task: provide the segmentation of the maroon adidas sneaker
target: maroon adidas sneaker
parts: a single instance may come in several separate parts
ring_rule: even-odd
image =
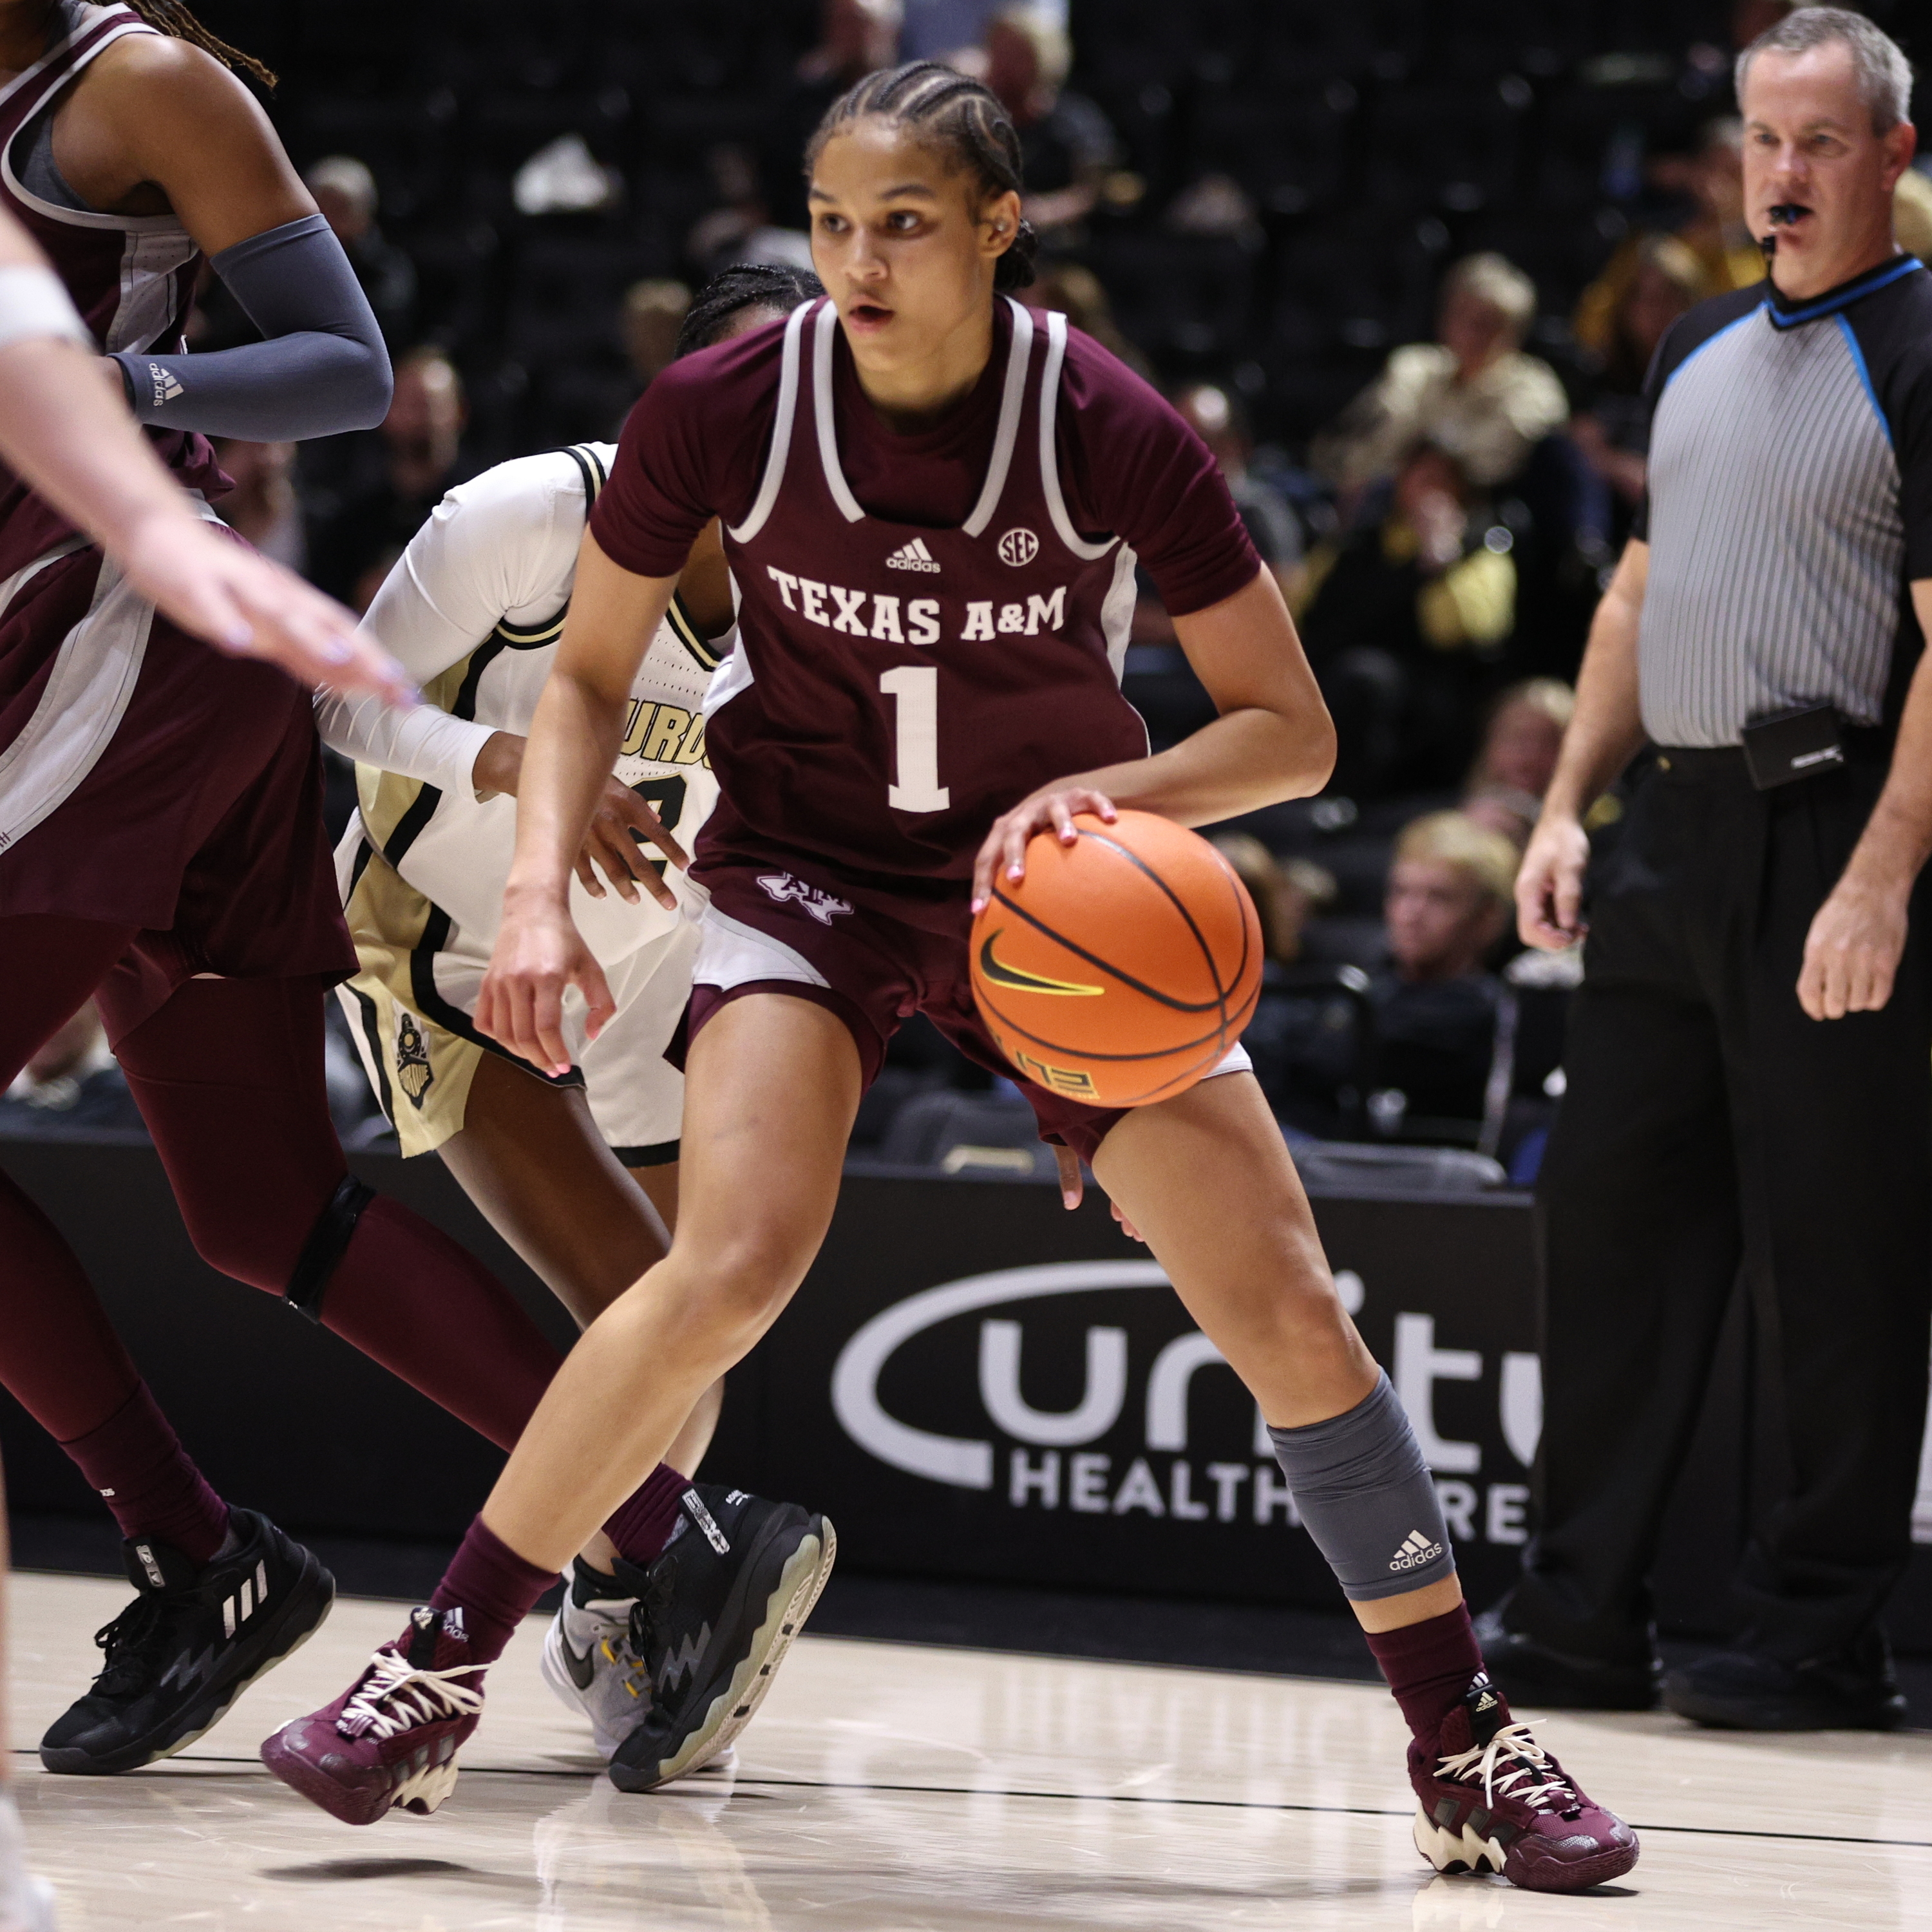
[[[442,1612],[418,1608],[402,1638],[376,1651],[367,1670],[348,1691],[323,1710],[286,1724],[260,1748],[262,1760],[276,1776],[338,1820],[352,1825],[370,1825],[398,1806],[425,1815],[435,1810],[451,1793],[457,1779],[456,1753],[479,1723],[484,1700],[480,1687],[466,1680],[479,1675],[485,1666],[472,1661],[460,1609]]]
[[[1414,1742],[1409,1749],[1410,1778],[1419,1803],[1413,1832],[1417,1849],[1438,1871],[1452,1874],[1492,1870],[1523,1888],[1552,1892],[1576,1892],[1618,1877],[1634,1866],[1640,1850],[1636,1836],[1627,1825],[1588,1798],[1556,1762],[1535,1742],[1528,1726],[1514,1720],[1502,1696],[1485,1674],[1478,1676],[1444,1721],[1432,1749]]]

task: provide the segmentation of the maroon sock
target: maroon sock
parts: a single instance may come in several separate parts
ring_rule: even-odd
[[[1397,1630],[1366,1634],[1367,1642],[1414,1737],[1426,1746],[1433,1743],[1444,1719],[1484,1668],[1484,1661],[1466,1605],[1459,1604],[1453,1610]]]
[[[627,1562],[646,1566],[663,1552],[676,1519],[681,1498],[691,1485],[688,1478],[668,1465],[660,1464],[605,1523],[603,1529]]]
[[[557,1581],[557,1573],[525,1561],[487,1528],[480,1515],[475,1520],[430,1600],[430,1607],[441,1611],[460,1606],[472,1660],[488,1664],[500,1657],[521,1621],[547,1588]]]
[[[126,1538],[147,1538],[173,1546],[199,1568],[211,1560],[227,1534],[228,1509],[191,1461],[143,1382],[105,1424],[62,1446],[107,1503]]]

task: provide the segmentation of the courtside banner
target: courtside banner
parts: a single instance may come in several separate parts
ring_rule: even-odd
[[[1302,1603],[1335,1601],[1336,1586],[1298,1520],[1253,1402],[1144,1249],[1123,1235],[1097,1197],[1070,1216],[1052,1186],[922,1178],[852,1176],[820,1262],[751,1365],[754,1390],[735,1378],[718,1464],[737,1480],[808,1501],[837,1520],[844,1559],[862,1568]],[[1530,1212],[1521,1196],[1462,1201],[1318,1199],[1315,1213],[1344,1298],[1412,1417],[1474,1594],[1504,1587],[1527,1536],[1530,1472],[1541,1424]]]
[[[1249,1400],[1142,1248],[1122,1236],[1097,1194],[1070,1216],[1053,1186],[1030,1181],[854,1172],[820,1259],[772,1333],[732,1375],[706,1476],[824,1508],[835,1517],[848,1570],[1316,1605],[1339,1603],[1336,1586],[1298,1526]],[[70,1240],[157,1396],[217,1487],[299,1534],[333,1532],[443,1547],[460,1536],[502,1463],[500,1454],[329,1334],[209,1269],[190,1245],[154,1150],[142,1138],[45,1137],[0,1140],[0,1162]],[[1444,1199],[1316,1197],[1312,1208],[1346,1299],[1408,1408],[1432,1467],[1473,1600],[1486,1604],[1509,1585],[1529,1525],[1528,1491],[1542,1406],[1535,1351],[1533,1212],[1526,1196]],[[1713,1387],[1664,1527],[1656,1582],[1666,1627],[1721,1634],[1736,1622],[1728,1586],[1750,1515],[1774,1503],[1778,1456],[1748,1384],[1754,1346],[1737,1309],[1721,1336]],[[438,1161],[356,1154],[358,1174],[446,1229],[498,1272],[561,1348],[574,1332],[557,1304],[482,1220]],[[113,1526],[64,1455],[10,1398],[0,1394],[0,1439],[14,1510],[95,1526],[104,1562],[115,1556]],[[1932,1547],[1920,1548],[1888,1610],[1894,1639],[1906,1650],[1932,1651]],[[1932,1546],[1932,1436],[1929,1436],[1915,1529]],[[1748,1450],[1754,1414],[1766,1440]]]

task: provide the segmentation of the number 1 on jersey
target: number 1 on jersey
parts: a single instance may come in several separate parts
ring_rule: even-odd
[[[895,701],[895,762],[897,781],[889,786],[888,802],[891,808],[921,813],[944,810],[950,806],[950,790],[938,783],[938,668],[932,666],[907,666],[886,671],[880,676],[880,689]]]

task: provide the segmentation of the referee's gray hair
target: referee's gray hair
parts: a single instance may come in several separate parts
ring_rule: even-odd
[[[1760,34],[1738,55],[1735,66],[1735,88],[1741,103],[1749,69],[1756,56],[1768,51],[1796,56],[1833,43],[1844,43],[1850,52],[1859,92],[1871,116],[1874,133],[1882,134],[1908,117],[1912,80],[1910,64],[1897,43],[1863,14],[1840,8],[1800,4]]]

